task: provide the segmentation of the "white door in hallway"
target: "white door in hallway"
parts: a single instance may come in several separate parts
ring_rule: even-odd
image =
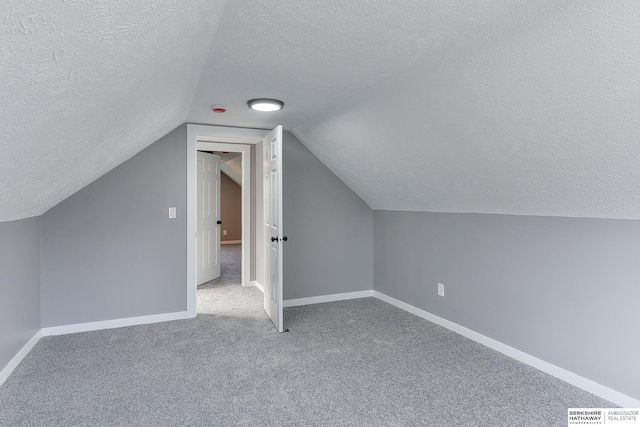
[[[197,281],[198,285],[214,279],[220,277],[220,156],[198,151],[197,156],[197,178],[198,182],[197,207],[197,233],[196,237],[197,245]]]
[[[283,245],[287,238],[283,234],[282,209],[282,126],[279,125],[263,139],[263,151],[264,155],[263,164],[264,196],[264,237],[265,259],[264,308],[279,332],[284,332],[283,319],[283,279],[282,275],[283,259]]]

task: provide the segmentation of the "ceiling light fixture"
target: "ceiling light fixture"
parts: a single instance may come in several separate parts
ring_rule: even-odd
[[[249,108],[257,111],[270,112],[281,110],[285,104],[281,101],[273,99],[260,98],[258,99],[253,99],[247,102]]]

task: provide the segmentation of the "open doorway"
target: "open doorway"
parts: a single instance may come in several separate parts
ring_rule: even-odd
[[[198,289],[205,287],[242,285],[242,185],[242,152],[208,151],[198,150],[198,187],[197,204],[198,208],[197,231],[197,258],[198,266],[197,277]]]
[[[242,151],[216,151],[215,146],[213,151],[197,150],[197,208],[198,212],[197,225],[197,315],[229,315],[234,312],[239,315],[245,314],[261,307],[261,296],[257,290],[244,288],[242,278],[242,216],[243,209],[251,209],[251,200],[248,207],[242,204],[243,171]]]
[[[214,152],[220,156],[220,216],[221,220],[220,253],[221,274],[218,282],[228,284],[242,284],[241,272],[242,250],[242,164],[241,153],[225,152]]]
[[[222,246],[231,245],[241,245],[242,227],[242,170],[241,153],[223,152],[213,152],[220,156],[220,168],[221,172],[220,189],[220,194],[221,202],[220,206],[221,228],[222,233],[220,240]],[[238,269],[238,277],[242,271]]]
[[[201,151],[242,152],[243,173],[242,200],[243,200],[241,249],[242,255],[242,283],[244,287],[255,285],[256,291],[261,292],[264,310],[273,322],[279,332],[283,332],[283,299],[282,260],[283,244],[288,238],[283,234],[282,221],[282,137],[283,133],[281,124],[271,131],[259,129],[241,128],[201,125],[187,125],[187,226],[186,230],[187,250],[187,269],[186,292],[188,317],[195,317],[197,305],[197,230],[197,152]],[[254,209],[250,212],[251,188],[255,188],[254,199]],[[253,148],[255,164],[252,168],[251,154]]]
[[[188,317],[195,317],[197,305],[197,217],[197,157],[198,151],[240,153],[242,168],[242,219],[240,244],[241,260],[241,283],[243,287],[255,286],[260,289],[259,279],[262,274],[262,248],[256,247],[256,239],[262,239],[262,233],[255,224],[262,209],[260,178],[262,172],[257,168],[263,164],[252,159],[252,148],[255,153],[254,157],[261,153],[262,140],[268,132],[256,129],[233,128],[203,125],[187,125],[187,221],[186,238],[187,242],[186,297]]]
[[[251,169],[250,146],[243,144],[234,144],[211,142],[204,142],[197,145],[197,209],[196,232],[197,286],[196,293],[198,314],[211,314],[225,310],[231,305],[236,305],[242,301],[242,287],[250,284],[249,269],[244,267],[251,263],[251,252],[243,249],[250,246],[250,239],[245,235],[250,235],[250,224],[244,224],[243,220],[251,209],[251,198],[242,196],[250,194],[251,182],[243,177]]]

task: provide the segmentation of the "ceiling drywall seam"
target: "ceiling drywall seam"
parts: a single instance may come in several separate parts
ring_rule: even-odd
[[[217,16],[218,18],[214,25],[211,26],[213,32],[209,35],[202,38],[202,45],[207,47],[206,51],[201,56],[201,63],[194,69],[198,71],[198,76],[191,91],[191,97],[188,110],[185,111],[185,122],[187,121],[187,117],[192,108],[195,99],[198,92],[198,88],[202,80],[215,79],[215,74],[211,76],[206,74],[206,66],[212,54],[213,47],[215,46],[218,32],[220,29],[220,24],[224,15],[227,11],[228,0],[221,0],[218,5],[222,5],[222,9]],[[210,101],[212,107],[215,102],[215,100]]]

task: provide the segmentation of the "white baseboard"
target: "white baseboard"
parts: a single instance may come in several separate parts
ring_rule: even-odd
[[[81,332],[100,330],[155,323],[190,318],[194,316],[189,316],[187,311],[179,312],[161,314],[135,317],[93,322],[85,323],[42,328],[42,336],[48,336],[69,334]]]
[[[377,291],[373,291],[374,297],[427,320],[439,325],[508,356],[584,390],[625,408],[640,408],[640,400],[624,394],[578,375],[528,354],[455,323],[398,300]]]
[[[251,281],[250,283],[263,293],[264,293],[264,287],[259,282],[255,281]]]
[[[335,294],[313,297],[294,299],[284,300],[283,303],[284,307],[291,307],[336,301],[353,299],[369,297],[373,296],[373,290],[368,290],[366,291],[360,291]]]
[[[240,244],[242,243],[242,240],[230,240],[228,241],[220,241],[220,244],[223,245]]]
[[[0,385],[2,385],[12,372],[33,348],[37,343],[41,337],[70,334],[74,333],[116,328],[184,319],[191,318],[186,311],[180,312],[143,316],[85,323],[42,328],[31,338],[13,358],[0,372]]]
[[[2,385],[14,370],[38,342],[43,335],[40,329],[20,350],[11,360],[0,372],[0,386]]]
[[[391,297],[377,291],[362,291],[288,300],[284,300],[284,307],[290,307],[368,297],[374,297],[408,312],[439,325],[508,356],[618,405],[627,408],[640,408],[640,400],[636,399],[535,357],[455,323]],[[43,336],[59,335],[146,324],[190,318],[187,311],[179,312],[77,324],[43,328],[35,334],[0,372],[0,386],[6,380],[13,371]],[[264,292],[263,286],[256,281],[251,282],[259,289]]]

